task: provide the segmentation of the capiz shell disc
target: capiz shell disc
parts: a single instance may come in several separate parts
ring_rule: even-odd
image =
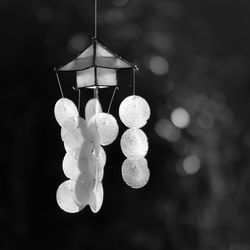
[[[92,211],[92,212],[97,213],[101,208],[103,201],[103,200],[104,195],[103,186],[101,182],[96,185],[95,189],[90,192],[89,203],[90,207]]]
[[[100,103],[98,99],[97,98],[93,98],[91,99],[87,102],[87,103],[85,107],[85,117],[86,121],[87,121],[96,114],[102,112],[102,108]]]
[[[121,139],[121,149],[125,156],[130,159],[137,160],[141,158],[145,157],[148,151],[148,140],[146,134],[140,129],[135,128],[131,128],[127,130],[126,130],[122,136]]]
[[[63,126],[63,123],[69,118],[74,117],[78,117],[79,115],[76,105],[70,99],[64,98],[60,98],[56,103],[54,109],[54,113],[56,120],[59,124],[61,126]]]
[[[120,105],[119,110],[119,115],[121,120],[127,127],[132,128],[140,128],[144,126],[147,122],[150,116],[150,108],[148,104],[145,99],[141,97],[136,95],[132,95],[124,99]]]
[[[150,173],[149,169],[148,168],[147,160],[144,158],[143,158],[139,160],[132,160],[126,159],[123,164],[122,167],[122,177],[124,181],[125,181],[127,185],[135,189],[140,188],[146,185],[149,179]]]
[[[80,171],[78,165],[78,159],[74,157],[73,156],[72,154],[68,153],[66,153],[64,157],[62,165],[63,167],[63,171],[66,177],[72,180],[77,180],[77,179],[81,172]]]
[[[116,119],[111,115],[107,113],[100,113],[98,114],[97,114],[90,119],[88,123],[88,127],[92,130],[94,126],[96,126],[100,137],[100,144],[104,146],[107,145],[111,144],[116,138],[118,134],[119,128]]]
[[[57,190],[56,195],[57,204],[58,204],[60,208],[66,212],[71,213],[76,213],[80,211],[81,210],[73,198],[73,193],[75,188],[76,182],[72,180],[67,180],[60,185]]]

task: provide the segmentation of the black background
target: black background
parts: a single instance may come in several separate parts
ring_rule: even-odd
[[[93,0],[0,0],[0,44],[1,122],[0,241],[0,250],[19,249],[99,249],[206,250],[211,249],[250,250],[250,165],[249,97],[250,33],[250,2],[246,0],[138,0],[134,1],[118,0],[99,1],[98,40],[118,54],[137,64],[140,70],[137,76],[137,94],[145,98],[151,106],[152,117],[144,129],[149,139],[150,149],[147,157],[151,174],[150,182],[142,190],[133,190],[124,183],[121,176],[121,166],[124,159],[119,146],[119,139],[125,128],[119,121],[120,132],[115,144],[105,147],[108,159],[105,169],[104,188],[105,195],[102,210],[97,214],[93,214],[88,207],[78,214],[67,214],[56,205],[55,194],[58,185],[65,180],[61,166],[64,150],[60,137],[60,129],[54,118],[54,106],[60,95],[53,68],[71,60],[88,45],[93,34]],[[182,131],[180,139],[176,142],[170,142],[156,133],[156,125],[162,119],[169,119],[173,109],[180,106],[187,110],[191,118],[189,128]],[[118,74],[120,89],[110,110],[119,122],[118,109],[120,102],[131,93],[132,73],[126,70]],[[202,165],[196,174],[188,174],[180,171],[181,165],[186,156],[194,154],[199,156]],[[156,74],[150,63],[156,55],[168,61],[169,68],[164,74]],[[65,75],[62,80],[65,96],[76,101],[77,95],[72,88],[74,81],[71,75]],[[113,90],[106,89],[100,92],[100,99],[106,112]],[[94,94],[89,90],[82,90],[82,111],[86,102]],[[212,121],[212,126],[206,125]]]

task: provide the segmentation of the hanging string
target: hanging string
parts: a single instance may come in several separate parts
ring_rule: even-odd
[[[63,99],[64,97],[63,90],[62,89],[59,77],[58,73],[55,68],[56,76],[58,83],[59,87],[62,97]]]
[[[97,21],[98,23],[97,16],[97,0],[95,0],[95,17],[94,24],[95,28],[94,39],[98,38],[97,37]]]
[[[98,87],[95,87],[94,90],[94,98],[98,100],[99,100],[99,96]]]
[[[136,77],[136,68],[133,68],[133,95],[135,95],[135,89],[136,85],[135,87]]]
[[[112,105],[115,94],[118,88],[119,87],[115,87],[115,88],[112,95],[108,109],[108,113],[107,111],[108,115],[110,113],[111,105]]]

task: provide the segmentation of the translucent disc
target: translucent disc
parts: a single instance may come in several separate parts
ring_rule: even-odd
[[[103,201],[104,194],[103,189],[102,183],[98,183],[96,186],[96,188],[90,192],[89,200],[89,204],[92,211],[92,212],[97,213],[100,209],[102,205]]]
[[[98,177],[97,178],[99,182],[102,182],[103,181],[104,173],[104,168],[99,167],[98,170]]]
[[[64,182],[58,187],[56,194],[56,199],[58,204],[60,208],[66,212],[71,213],[75,213],[80,211],[81,210],[74,200],[73,197],[73,193],[75,188],[76,182],[72,180],[68,180]]]
[[[111,115],[107,113],[99,113],[94,116],[89,120],[88,125],[91,131],[93,128],[95,123],[97,127],[97,128],[100,138],[100,144],[104,146],[107,145],[111,144],[116,138],[118,134],[119,128],[116,119]]]
[[[64,142],[66,151],[73,150],[71,149],[79,148],[84,142],[84,141],[89,139],[90,137],[87,126],[85,120],[79,117],[80,118],[70,118],[65,121],[61,130],[61,135],[62,139]]]
[[[100,147],[100,152],[98,158],[97,156],[98,162],[99,163],[98,166],[97,170],[98,174],[97,180],[100,182],[102,182],[104,175],[104,167],[106,163],[106,154],[103,148],[104,147]]]
[[[86,140],[81,146],[80,148],[79,157],[86,157],[90,155],[94,152],[95,146],[93,142],[89,140]]]
[[[67,130],[69,130],[76,129],[78,126],[79,117],[71,117],[67,119],[66,119],[63,124],[62,127],[63,128]]]
[[[150,173],[150,172],[148,168],[147,160],[144,158],[143,158],[139,160],[132,160],[126,159],[123,164],[122,167],[122,176],[127,185],[133,188],[140,188],[146,185],[149,179]]]
[[[139,96],[133,95],[124,99],[120,105],[119,110],[119,115],[121,120],[127,127],[132,128],[140,128],[144,126],[147,122],[150,116],[150,108],[148,104],[145,99]]]
[[[63,126],[63,124],[68,118],[73,117],[78,117],[79,115],[76,105],[70,100],[66,98],[60,98],[55,105],[54,110],[55,117],[57,122],[58,122],[60,126]]]
[[[81,131],[82,135],[84,138],[85,139],[90,139],[90,136],[89,131],[87,126],[87,122],[82,118],[80,117],[77,119],[78,123],[77,121],[77,126]]]
[[[78,165],[78,159],[72,156],[72,154],[68,153],[66,153],[64,157],[62,167],[63,165],[63,171],[66,177],[72,180],[77,180],[81,172],[80,171]]]
[[[100,167],[103,168],[104,168],[104,167],[106,163],[106,154],[104,149],[102,148],[104,147],[100,147],[100,152],[98,158]]]
[[[98,129],[98,125],[96,121],[92,118],[88,123],[88,129],[90,137],[91,142],[94,144],[94,153],[97,157],[99,155],[100,149],[100,137]]]
[[[143,158],[147,154],[148,150],[148,141],[147,137],[144,132],[140,129],[134,128],[132,128],[125,131],[121,138],[121,149],[124,155],[129,159],[133,160],[137,160]]]
[[[80,148],[78,148],[70,150],[66,153],[68,154],[72,155],[70,156],[77,160],[80,156]]]
[[[84,140],[84,139],[81,132],[80,128],[75,128],[77,129],[67,130],[65,133],[63,140],[66,145],[66,151],[71,150],[78,148],[83,144]]]
[[[90,156],[79,159],[79,168],[82,174],[82,178],[84,178],[85,182],[90,182],[96,179],[96,171],[98,163],[97,158],[93,155],[88,155]]]
[[[100,159],[101,155],[100,153],[98,157],[97,157],[94,155],[93,154],[90,158],[89,156],[89,171],[95,180],[95,186],[100,182],[103,180],[104,173],[104,169],[102,163],[103,165],[102,159]]]
[[[100,103],[98,99],[94,98],[92,99],[90,99],[87,103],[85,107],[85,118],[87,121],[93,116],[98,113],[101,113],[102,112],[102,108]]]
[[[76,182],[75,188],[73,194],[74,199],[77,204],[82,208],[86,206],[89,202],[89,197],[91,190],[95,189],[94,188],[94,180],[87,180],[85,175],[83,174],[81,174]]]

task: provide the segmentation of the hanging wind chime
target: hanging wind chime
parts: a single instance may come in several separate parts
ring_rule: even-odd
[[[68,180],[64,181],[58,188],[56,194],[56,199],[60,208],[69,213],[74,213],[78,212],[88,205],[94,213],[98,212],[102,206],[104,193],[102,182],[104,174],[104,167],[106,163],[106,154],[103,147],[110,144],[116,139],[119,130],[117,122],[114,116],[109,113],[111,104],[117,89],[117,70],[131,68],[133,72],[133,91],[132,95],[124,99],[120,105],[119,110],[119,116],[124,125],[128,128],[122,136],[120,141],[121,149],[126,158],[122,165],[121,171],[123,179],[131,188],[140,188],[147,184],[150,175],[147,161],[145,157],[148,151],[148,140],[146,135],[141,129],[147,122],[150,116],[150,109],[148,103],[141,97],[135,94],[135,74],[138,69],[136,65],[128,62],[105,47],[97,41],[97,0],[95,0],[95,34],[90,45],[75,59],[62,67],[54,68],[62,97],[55,105],[54,111],[56,120],[61,127],[61,136],[66,153],[62,163],[63,171]],[[64,97],[63,91],[60,83],[59,72],[71,71],[76,73],[76,85],[75,89],[79,91],[78,102],[78,107],[69,99]],[[107,113],[103,112],[98,95],[102,88],[113,87],[114,89],[109,108]],[[85,119],[82,118],[80,112],[81,88],[92,88],[94,92],[94,98],[89,100],[85,107]]]

